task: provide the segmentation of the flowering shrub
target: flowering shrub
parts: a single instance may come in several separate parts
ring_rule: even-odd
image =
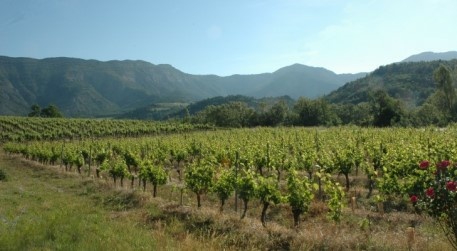
[[[438,220],[446,236],[454,247],[457,249],[457,168],[448,160],[441,161],[432,166],[429,161],[425,160],[419,163],[419,167],[409,190],[410,200],[417,209],[428,214]]]
[[[419,165],[420,169],[426,169],[430,166],[430,162],[426,160],[425,160],[421,162],[420,163]]]

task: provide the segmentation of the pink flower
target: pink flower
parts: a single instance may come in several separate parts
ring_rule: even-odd
[[[431,198],[433,198],[435,194],[433,187],[431,187],[426,190],[426,195]]]
[[[424,160],[420,162],[419,167],[419,168],[424,170],[428,168],[430,164],[430,162],[426,160]]]
[[[410,200],[412,203],[416,203],[418,201],[418,197],[416,195],[412,195],[410,198]]]
[[[446,183],[446,188],[450,191],[456,191],[457,189],[457,183],[453,181],[450,181]]]
[[[440,170],[444,170],[450,165],[450,161],[448,160],[444,160],[438,163],[437,164],[437,168]]]

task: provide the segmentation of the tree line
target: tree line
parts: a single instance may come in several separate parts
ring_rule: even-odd
[[[258,109],[252,108],[244,101],[235,101],[218,105],[209,105],[203,110],[193,115],[186,114],[184,120],[196,123],[203,123],[223,127],[285,126],[327,126],[350,125],[384,127],[393,126],[444,126],[450,123],[457,122],[457,97],[455,87],[457,78],[455,73],[445,65],[441,65],[434,72],[433,76],[436,86],[434,91],[421,106],[411,108],[406,106],[403,102],[390,96],[385,90],[381,89],[368,93],[369,101],[356,104],[348,103],[342,103],[336,104],[328,102],[325,97],[314,99],[302,97],[297,100],[294,105],[290,105],[284,100],[280,100],[269,106],[265,104]]]
[[[31,106],[31,112],[27,115],[30,117],[36,117],[55,118],[62,118],[63,116],[58,107],[57,106],[52,104],[47,107],[42,109],[39,105],[35,104]]]

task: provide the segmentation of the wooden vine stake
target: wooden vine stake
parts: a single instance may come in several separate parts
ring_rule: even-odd
[[[351,207],[353,213],[357,207],[356,197],[354,196],[352,197],[351,198]]]
[[[412,250],[414,246],[415,242],[415,228],[413,227],[409,227],[406,229],[406,233],[407,237],[408,250]]]
[[[382,217],[384,214],[384,205],[382,201],[379,201],[381,202],[377,202],[379,203],[377,204],[379,212],[381,215]]]

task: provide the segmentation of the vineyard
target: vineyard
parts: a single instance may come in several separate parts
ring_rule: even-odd
[[[14,117],[0,116],[0,142],[18,141],[22,142],[34,140],[50,140],[94,138],[109,137],[134,137],[172,133],[176,133],[187,132],[197,130],[207,130],[212,128],[206,125],[185,124],[177,122],[157,122],[134,120],[87,119],[41,118]]]
[[[436,210],[443,212],[455,206],[455,175],[453,160],[457,160],[456,128],[438,129],[389,128],[381,129],[352,127],[330,128],[259,128],[203,131],[204,127],[191,127],[184,124],[176,125],[128,121],[112,121],[105,123],[95,120],[38,120],[24,125],[19,117],[1,121],[3,148],[6,153],[49,166],[60,172],[68,172],[110,183],[114,186],[129,190],[150,192],[153,197],[159,197],[182,207],[213,208],[221,214],[231,214],[235,211],[239,219],[254,218],[267,229],[271,224],[303,232],[307,222],[324,214],[324,221],[334,224],[346,224],[357,214],[356,226],[366,233],[374,221],[382,220],[386,214],[404,213],[408,217],[410,230],[420,226],[421,220],[427,213],[444,221]],[[438,196],[449,198],[449,205],[430,205]],[[444,183],[436,185],[433,196],[429,190],[435,180],[431,175],[442,178]],[[453,239],[453,229],[446,228],[446,237]],[[413,241],[409,240],[405,247],[411,247]]]

